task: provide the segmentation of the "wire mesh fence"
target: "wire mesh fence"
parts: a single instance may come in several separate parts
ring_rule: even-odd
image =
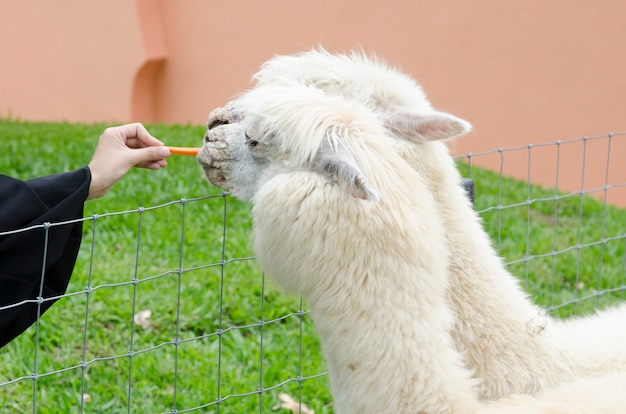
[[[80,281],[62,297],[39,298],[31,301],[39,305],[46,301],[59,300],[25,335],[32,345],[21,349],[9,345],[4,356],[22,358],[23,365],[13,369],[18,375],[4,371],[0,376],[1,410],[8,412],[185,412],[193,411],[240,412],[259,411],[276,404],[276,392],[288,390],[294,396],[300,394],[303,383],[324,376],[324,370],[310,368],[304,348],[313,329],[303,320],[308,316],[299,298],[288,298],[280,305],[281,314],[265,309],[266,299],[278,294],[265,292],[265,277],[251,264],[253,256],[229,256],[227,207],[230,198],[223,194],[199,198],[177,200],[161,205],[83,218],[84,238],[79,260],[88,264],[75,270]],[[208,210],[214,213],[213,228],[203,229],[200,241],[188,227],[197,225],[191,217]],[[175,257],[161,257],[155,250],[173,250],[162,245],[163,241],[151,239],[151,233],[168,234],[157,229],[163,225],[173,233],[166,243],[174,244]],[[191,263],[185,259],[186,247],[207,242],[203,263]],[[69,225],[73,222],[46,224],[16,231],[47,231],[57,226]]]
[[[619,166],[620,160],[611,149],[624,146],[624,133],[611,133],[603,136],[586,137],[540,144],[495,150],[462,156],[468,177],[473,175],[472,162],[478,158],[494,158],[498,175],[491,180],[485,180],[480,173],[475,177],[477,210],[485,221],[495,245],[501,252],[510,270],[522,279],[531,296],[549,311],[564,316],[587,311],[624,299],[625,285],[625,264],[624,249],[626,229],[626,216],[623,210],[609,204],[608,200],[626,194],[626,173]],[[503,181],[510,163],[517,163],[517,170],[525,173],[524,179],[517,181]],[[543,181],[552,183],[548,188],[530,184],[537,179],[538,163],[548,164],[540,168]],[[481,188],[481,181],[493,183],[491,188]],[[589,171],[594,170],[593,178]]]
[[[312,322],[302,299],[284,294],[265,279],[247,248],[250,221],[234,221],[233,216],[246,214],[229,206],[237,202],[224,193],[124,211],[98,214],[83,218],[84,238],[74,275],[67,293],[58,298],[39,298],[32,303],[59,300],[34,326],[0,352],[0,412],[120,412],[133,413],[156,412],[217,412],[222,413],[269,412],[278,404],[277,393],[284,392],[314,408],[317,413],[332,412],[327,376]],[[458,158],[460,170],[475,182],[475,206],[493,240],[512,272],[519,277],[533,299],[552,313],[565,317],[623,301],[626,293],[626,212],[607,203],[608,195],[626,186],[626,175],[609,176],[612,141],[626,139],[626,132],[470,154]],[[532,185],[536,157],[548,150],[554,157],[554,186],[546,187]],[[510,162],[526,162],[526,177],[523,181],[506,178]],[[606,152],[605,165],[588,165],[586,154],[599,148]],[[586,180],[588,168],[602,168],[606,173],[600,186]],[[576,173],[581,186],[575,190],[562,188],[560,177]],[[70,225],[74,221],[48,224],[13,231],[47,231],[56,226]],[[477,160],[496,159],[496,173],[476,167]],[[565,158],[579,160],[579,166],[564,170]]]

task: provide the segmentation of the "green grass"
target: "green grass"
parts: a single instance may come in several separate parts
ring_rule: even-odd
[[[332,412],[327,376],[316,377],[326,371],[314,328],[298,297],[288,296],[263,278],[250,252],[250,206],[227,196],[204,180],[194,157],[172,156],[168,168],[157,172],[134,170],[101,199],[86,203],[83,243],[68,293],[76,293],[60,299],[41,319],[38,329],[32,328],[0,351],[0,412],[66,413],[83,411],[87,413],[149,413],[179,411],[234,413],[270,411],[278,402],[276,394],[285,391],[320,413]],[[486,227],[507,261],[551,252],[554,244],[557,251],[573,245],[621,236],[626,226],[626,213],[586,197],[571,197],[482,212]],[[510,265],[536,302],[564,317],[623,299],[623,292],[596,294],[624,284],[624,239],[620,239]],[[78,168],[88,163],[97,139],[106,126],[59,123],[31,123],[0,119],[0,172],[24,179]],[[471,174],[476,181],[477,209],[524,202],[529,190],[525,182],[504,179],[500,194],[498,174],[473,168]],[[151,125],[148,130],[170,145],[191,146],[200,144],[205,128],[198,126]],[[145,329],[132,324],[133,314],[150,309],[152,325]],[[531,199],[552,197],[555,191],[532,186]],[[569,301],[592,294],[591,299],[560,306]],[[584,221],[580,221],[580,206],[584,211]],[[26,379],[35,372],[38,380]]]

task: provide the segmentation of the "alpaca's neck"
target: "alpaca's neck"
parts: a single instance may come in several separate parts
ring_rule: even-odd
[[[568,369],[567,353],[556,348],[551,333],[554,327],[550,319],[544,316],[542,310],[531,302],[520,286],[518,279],[508,272],[492,246],[477,214],[472,207],[464,190],[460,185],[461,178],[452,159],[448,156],[447,152],[429,159],[437,161],[435,170],[441,175],[428,179],[445,229],[447,245],[451,255],[450,284],[447,294],[457,316],[452,334],[457,349],[465,353],[468,367],[474,371],[476,376],[485,380],[477,390],[482,398],[497,398],[514,393],[535,393],[541,390],[540,385],[562,375]],[[527,366],[527,375],[521,375],[513,370],[520,366]],[[531,380],[534,376],[543,378],[543,382]]]
[[[424,297],[424,286],[415,283],[436,276],[430,275],[424,276],[412,274],[410,278],[402,280],[393,275],[389,278],[384,291],[372,291],[368,286],[358,287],[360,293],[326,299],[309,300],[312,310],[312,316],[321,340],[328,367],[337,413],[388,412],[453,413],[469,413],[477,403],[469,373],[465,370],[459,354],[454,351],[448,331],[452,318],[441,293],[438,297]],[[345,292],[354,292],[355,287],[347,287]],[[378,277],[370,273],[370,278]]]
[[[469,373],[463,367],[460,355],[453,348],[449,332],[453,318],[446,299],[448,268],[449,261],[442,228],[435,205],[422,181],[408,165],[400,161],[380,172],[400,170],[396,176],[373,182],[382,195],[376,204],[347,197],[341,187],[328,185],[322,176],[304,171],[277,175],[260,189],[255,198],[255,248],[260,266],[285,287],[302,293],[310,305],[326,358],[337,412],[342,414],[370,412],[465,413],[475,400]]]
[[[440,175],[429,180],[445,230],[446,240],[452,263],[450,275],[452,288],[449,293],[460,301],[467,302],[468,298],[466,295],[468,291],[481,295],[489,295],[490,301],[470,304],[480,312],[495,312],[507,314],[514,318],[522,318],[527,321],[542,312],[534,305],[520,287],[517,279],[505,267],[500,256],[496,252],[488,235],[482,225],[481,220],[469,202],[466,192],[460,185],[461,177],[452,159],[448,156],[446,150],[446,155],[438,157],[436,170],[440,171]]]

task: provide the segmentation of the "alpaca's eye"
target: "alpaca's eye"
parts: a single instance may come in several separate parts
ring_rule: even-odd
[[[253,140],[249,137],[247,133],[245,134],[246,144],[246,145],[250,147],[255,147],[258,145],[258,141]]]
[[[214,128],[218,127],[222,125],[226,125],[229,124],[229,121],[225,120],[224,120],[219,119],[215,120],[208,125],[208,129],[210,130]]]

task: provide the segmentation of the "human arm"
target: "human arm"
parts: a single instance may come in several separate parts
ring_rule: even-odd
[[[0,206],[0,235],[0,251],[0,348],[21,333],[37,320],[56,300],[49,299],[63,294],[69,282],[82,237],[82,221],[46,227],[43,223],[58,223],[83,217],[83,204],[88,194],[90,181],[90,171],[86,166],[78,170],[24,181],[0,175],[0,192],[3,196]],[[38,297],[47,298],[41,303],[25,303],[15,306],[24,300],[33,300]]]
[[[24,181],[0,175],[0,348],[33,324],[66,290],[73,270],[81,240],[84,200],[100,197],[134,166],[155,170],[166,166],[165,158],[169,157],[169,151],[140,124],[130,124],[106,129],[100,138],[89,165],[74,171]],[[43,223],[55,223],[46,229]]]

